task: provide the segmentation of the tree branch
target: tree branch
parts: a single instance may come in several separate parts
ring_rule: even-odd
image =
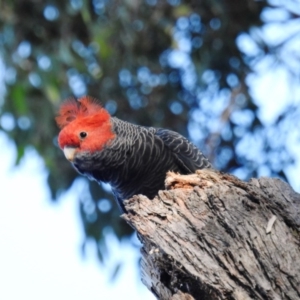
[[[137,232],[142,244],[142,282],[160,299],[271,299],[300,299],[300,251],[299,247],[300,219],[300,195],[294,192],[289,185],[278,179],[270,178],[252,179],[248,182],[244,182],[231,175],[209,170],[199,170],[196,174],[188,175],[168,174],[166,181],[166,190],[160,191],[158,196],[152,200],[140,195],[124,202],[128,213],[122,216]]]

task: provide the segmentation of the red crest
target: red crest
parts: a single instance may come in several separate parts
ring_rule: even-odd
[[[68,99],[62,104],[58,113],[58,116],[56,117],[56,121],[59,127],[62,128],[64,127],[74,120],[78,118],[90,116],[94,115],[104,110],[98,100],[94,98],[87,96],[85,96],[77,100],[74,98]]]

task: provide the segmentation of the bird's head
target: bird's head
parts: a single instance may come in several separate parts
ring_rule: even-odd
[[[61,130],[58,137],[58,142],[59,146],[63,151],[67,159],[72,162],[78,153],[80,154],[85,153],[92,153],[96,151],[100,151],[106,145],[114,138],[114,133],[112,132],[111,117],[107,111],[101,106],[97,100],[87,96],[85,96],[77,100],[75,99],[68,99],[61,105],[56,121]]]

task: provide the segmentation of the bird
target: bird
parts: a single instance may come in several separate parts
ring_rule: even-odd
[[[56,117],[57,124],[60,129],[58,136],[58,144],[67,159],[79,173],[99,183],[103,182],[111,185],[112,191],[122,212],[126,212],[124,200],[129,199],[134,195],[142,194],[152,199],[157,195],[159,190],[163,190],[167,172],[171,171],[183,174],[193,174],[197,169],[212,168],[211,163],[196,146],[183,136],[176,132],[167,129],[143,126],[130,123],[119,119],[110,115],[97,99],[89,96],[84,96],[78,99],[72,98],[63,101]]]

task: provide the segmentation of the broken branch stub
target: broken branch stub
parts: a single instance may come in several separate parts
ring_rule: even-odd
[[[270,178],[253,179],[248,182],[244,182],[231,175],[211,170],[198,170],[196,174],[184,175],[169,173],[166,180],[166,190],[160,191],[158,196],[151,200],[141,194],[124,202],[128,212],[122,216],[136,231],[143,245],[141,266],[143,283],[160,299],[272,299],[300,299],[300,252],[299,248],[300,208],[300,195],[294,192],[289,185],[278,179]]]

